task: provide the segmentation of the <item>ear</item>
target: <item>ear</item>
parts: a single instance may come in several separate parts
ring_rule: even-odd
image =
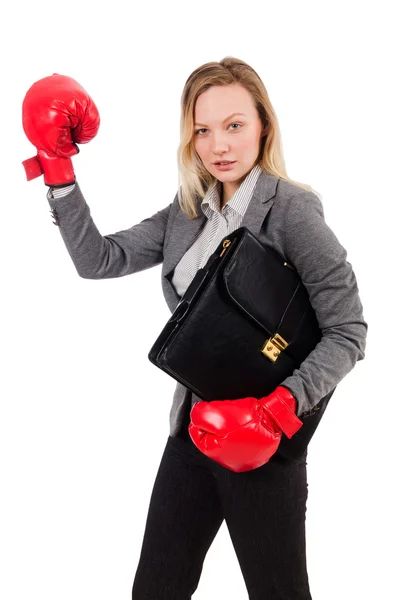
[[[268,122],[264,127],[262,131],[262,137],[264,137],[264,136],[268,135],[268,134],[270,127]]]

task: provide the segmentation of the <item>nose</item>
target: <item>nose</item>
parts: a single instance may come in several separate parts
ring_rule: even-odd
[[[213,138],[212,147],[212,152],[214,156],[219,157],[216,159],[219,159],[223,153],[228,150],[229,146],[229,142],[226,141],[226,136],[225,138],[224,134],[220,133],[221,134],[214,134]]]

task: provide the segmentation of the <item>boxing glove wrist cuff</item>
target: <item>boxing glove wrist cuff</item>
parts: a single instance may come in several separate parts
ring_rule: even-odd
[[[45,185],[56,188],[72,184],[76,182],[75,175],[71,158],[65,158],[56,156],[52,157],[42,151],[38,151],[36,156],[22,162],[26,172],[27,180],[29,181],[44,174],[44,181]]]
[[[296,404],[296,400],[289,390],[279,385],[270,395],[260,399],[259,402],[285,435],[290,438],[299,430],[303,423],[295,414]]]
[[[43,170],[37,156],[35,156],[22,162],[24,167],[27,179],[29,181],[42,175],[43,174]]]

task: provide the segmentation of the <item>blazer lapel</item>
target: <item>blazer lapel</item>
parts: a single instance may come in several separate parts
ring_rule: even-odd
[[[262,172],[258,179],[256,186],[255,186],[251,200],[246,210],[240,226],[245,227],[250,230],[252,234],[259,238],[261,229],[264,221],[268,213],[274,202],[274,197],[276,193],[277,185],[279,178],[275,176]]]

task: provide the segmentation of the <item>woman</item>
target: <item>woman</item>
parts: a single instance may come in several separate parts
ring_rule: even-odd
[[[120,277],[162,264],[162,290],[172,313],[193,278],[226,234],[244,225],[261,240],[270,245],[296,267],[306,288],[324,336],[300,367],[267,397],[258,400],[264,408],[263,419],[277,428],[271,408],[282,409],[283,420],[299,428],[300,417],[315,406],[365,355],[367,324],[364,319],[356,279],[345,250],[325,222],[321,201],[308,185],[292,181],[286,174],[277,119],[261,79],[247,63],[229,56],[218,63],[207,63],[196,69],[187,80],[182,94],[181,141],[178,152],[179,190],[171,204],[131,228],[103,237],[96,227],[73,171],[71,157],[79,151],[76,143],[85,143],[95,136],[99,126],[98,110],[86,91],[73,80],[57,74],[35,83],[26,95],[23,108],[24,131],[37,149],[37,156],[23,163],[29,180],[43,172],[51,211],[80,277],[94,279]],[[205,556],[224,518],[233,543],[250,598],[309,600],[311,596],[306,566],[305,521],[307,494],[307,449],[300,458],[288,460],[276,450],[264,464],[256,465],[252,455],[252,468],[239,473],[232,469],[233,439],[218,427],[229,404],[203,402],[178,382],[170,413],[170,430],[153,487],[139,562],[132,590],[132,600],[148,599],[189,600],[198,586]],[[199,444],[198,430],[224,442],[225,454],[214,461]],[[244,398],[233,401],[234,418],[246,408]],[[232,161],[231,166],[218,166],[219,161]],[[47,110],[48,119],[38,117]]]

